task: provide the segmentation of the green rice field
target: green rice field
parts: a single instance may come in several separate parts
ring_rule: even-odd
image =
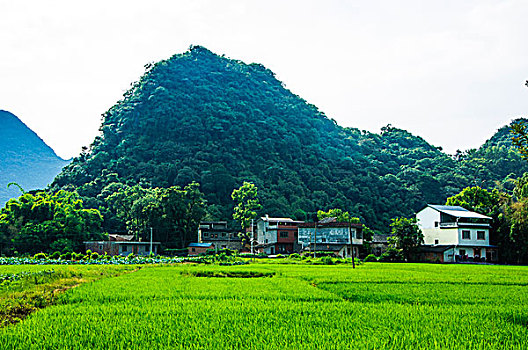
[[[366,263],[354,269],[349,265],[324,266],[257,263],[239,266],[197,265],[147,266],[130,273],[114,270],[100,278],[63,292],[52,305],[38,310],[20,322],[0,328],[0,345],[2,349],[528,349],[528,267],[477,265],[394,264]],[[0,266],[0,274],[27,269],[33,271],[54,269],[49,266]],[[120,267],[97,266],[76,266],[75,269],[107,269]],[[0,285],[0,296],[6,297],[11,292]]]

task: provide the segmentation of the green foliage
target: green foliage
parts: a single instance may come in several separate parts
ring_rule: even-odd
[[[243,185],[238,189],[233,190],[231,197],[235,203],[233,215],[234,219],[240,222],[242,229],[245,229],[251,226],[251,221],[257,217],[257,211],[261,209],[262,207],[259,202],[258,195],[257,191],[258,191],[257,187],[252,183],[244,181]]]
[[[363,260],[365,262],[374,262],[378,261],[378,259],[374,254],[370,254],[366,256]]]
[[[84,209],[82,201],[76,193],[61,190],[54,193],[50,193],[42,191],[24,194],[17,199],[11,199],[0,212],[0,240],[3,236],[3,244],[4,252],[16,250],[20,253],[52,252],[61,249],[75,249],[79,250],[83,248],[83,242],[87,240],[102,238],[101,229],[102,217],[97,209]]]
[[[342,211],[344,210],[337,208],[333,208],[335,209],[331,209],[326,212],[320,210],[317,212],[317,216],[318,220],[321,220],[325,218],[331,218],[335,217],[338,222],[341,222],[360,223],[360,219],[356,217],[351,217],[351,216],[348,211]]]
[[[41,252],[42,253],[39,253],[35,254],[33,258],[37,260],[42,259],[47,259],[47,255],[46,254]]]
[[[510,127],[511,127],[511,131],[513,135],[512,138],[514,144],[518,149],[522,156],[526,159],[528,159],[528,124],[526,120],[520,119],[512,123]]]
[[[395,249],[401,250],[401,254],[406,261],[410,261],[414,259],[420,245],[423,244],[423,234],[420,229],[415,218],[407,219],[409,218],[393,218],[390,226],[391,228],[391,235],[389,243],[391,243]],[[390,254],[392,254],[391,250]]]
[[[491,192],[477,186],[464,188],[460,193],[448,198],[445,205],[454,206],[460,206],[466,209],[486,215],[490,214],[498,203],[499,199],[499,194],[497,190]]]

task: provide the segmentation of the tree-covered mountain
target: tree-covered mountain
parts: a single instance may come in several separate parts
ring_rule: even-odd
[[[19,188],[11,186],[7,188],[9,183],[14,182],[18,184],[25,190],[42,189],[52,182],[54,178],[68,162],[58,157],[52,149],[19,119],[14,115],[6,111],[0,110],[0,205],[2,208],[9,198],[17,197],[21,194]]]
[[[272,72],[259,64],[248,64],[217,55],[200,46],[193,46],[189,51],[148,66],[145,74],[132,87],[119,102],[103,115],[101,133],[88,150],[75,159],[54,179],[53,188],[77,189],[87,207],[100,208],[105,216],[108,231],[118,230],[106,200],[119,183],[149,187],[183,186],[194,180],[200,183],[209,205],[210,218],[226,219],[231,217],[233,204],[229,194],[244,181],[252,181],[258,188],[264,214],[305,219],[320,209],[343,208],[375,229],[387,230],[391,218],[411,215],[427,202],[441,203],[473,182],[475,168],[468,164],[469,155],[455,159],[408,132],[387,125],[379,134],[339,126],[315,107],[285,88]],[[479,151],[473,156],[485,159],[496,151]]]

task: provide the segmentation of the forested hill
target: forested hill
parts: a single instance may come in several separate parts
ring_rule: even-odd
[[[68,162],[58,157],[52,149],[30,129],[14,115],[6,111],[0,110],[0,206],[2,207],[9,198],[20,196],[20,190],[16,187],[11,186],[8,190],[7,185],[12,182],[19,184],[23,188],[28,191],[34,189],[42,189],[52,182],[54,178]]]
[[[247,64],[218,55],[196,45],[187,52],[148,66],[145,74],[125,95],[123,99],[104,114],[100,136],[95,139],[89,151],[74,159],[55,180],[54,188],[77,188],[88,206],[105,208],[105,198],[111,195],[115,182],[161,187],[185,185],[194,180],[200,183],[208,201],[210,218],[227,219],[232,215],[231,191],[245,180],[254,182],[258,187],[264,213],[304,219],[317,209],[340,208],[348,210],[373,228],[385,230],[392,217],[411,215],[427,202],[440,203],[473,182],[473,168],[464,165],[467,154],[456,160],[408,132],[388,126],[379,134],[341,127],[316,108],[285,88],[272,72],[259,64]]]

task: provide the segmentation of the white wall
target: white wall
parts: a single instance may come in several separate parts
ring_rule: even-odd
[[[416,219],[417,217],[419,227],[423,230],[426,229],[435,228],[435,222],[440,222],[440,212],[430,207],[427,207],[422,210],[416,214]]]
[[[458,242],[459,232],[457,228],[447,228],[443,229],[437,228],[430,228],[426,229],[421,229],[424,236],[424,245],[432,245],[436,244],[441,245],[454,245],[459,244]],[[438,243],[435,243],[435,240],[438,240]]]

